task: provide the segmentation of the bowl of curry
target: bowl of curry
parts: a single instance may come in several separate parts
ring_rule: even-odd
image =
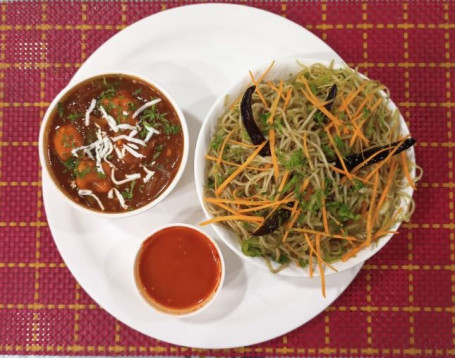
[[[182,175],[188,156],[188,132],[186,122],[183,114],[170,94],[155,82],[136,74],[122,72],[101,74],[68,86],[56,97],[47,110],[41,127],[39,141],[40,159],[43,170],[50,176],[54,185],[70,205],[81,211],[105,217],[124,217],[140,213],[156,205],[168,195],[176,185]]]

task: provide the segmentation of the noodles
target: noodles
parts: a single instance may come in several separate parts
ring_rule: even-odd
[[[392,149],[386,159],[378,163],[349,170],[344,164],[345,157],[373,148],[404,140],[399,132],[400,116],[397,110],[393,112],[387,107],[387,100],[383,97],[384,85],[365,79],[352,69],[335,69],[318,63],[308,67],[302,66],[302,71],[288,80],[264,83],[257,82],[257,88],[253,95],[251,108],[257,125],[268,142],[272,155],[264,156],[258,154],[261,146],[254,146],[243,124],[239,100],[220,119],[208,150],[206,164],[205,204],[211,214],[235,234],[245,255],[262,257],[274,273],[293,263],[306,268],[310,263],[321,267],[335,261],[347,259],[364,247],[376,242],[390,231],[396,223],[410,218],[414,207],[412,199],[403,191],[412,179],[408,171],[416,165],[408,162],[404,153],[394,156]],[[281,222],[274,222],[274,232],[256,237],[254,233],[263,223],[257,217],[267,220],[281,213]],[[327,107],[326,97],[335,83],[338,90],[331,107]],[[333,163],[338,160],[342,166],[335,168]]]

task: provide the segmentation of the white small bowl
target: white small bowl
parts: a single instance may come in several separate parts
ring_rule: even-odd
[[[137,73],[126,71],[110,71],[93,75],[68,85],[57,95],[51,103],[46,112],[41,125],[39,136],[39,154],[41,166],[45,174],[50,177],[54,189],[60,193],[62,200],[75,209],[85,213],[111,219],[128,217],[142,213],[153,207],[162,201],[175,187],[179,181],[184,171],[187,162],[189,149],[189,137],[186,119],[173,97],[162,87],[159,84],[143,75]],[[106,213],[94,210],[79,204],[72,200],[72,198],[61,189],[50,167],[49,162],[47,135],[53,113],[57,110],[58,103],[73,90],[80,85],[88,80],[105,76],[111,76],[114,75],[123,75],[129,77],[134,77],[156,89],[170,102],[176,113],[182,127],[182,131],[184,140],[182,157],[179,169],[171,182],[165,190],[155,199],[146,205],[130,211],[115,213]]]
[[[203,211],[208,219],[214,218],[208,211],[203,200],[204,188],[206,182],[205,173],[205,156],[216,128],[218,119],[225,114],[235,100],[240,97],[251,84],[251,79],[246,73],[236,84],[220,95],[208,113],[200,130],[196,145],[194,167],[194,171],[197,194]],[[270,80],[287,79],[299,72],[303,69],[299,64],[308,66],[317,63],[329,66],[330,62],[323,60],[304,58],[278,59],[264,80]],[[378,252],[394,235],[390,234],[382,237],[379,241],[360,251],[355,256],[344,262],[338,261],[332,264],[339,272],[349,269],[358,264],[362,263]],[[243,259],[264,269],[269,270],[264,261],[261,257],[250,257],[243,254],[235,234],[223,226],[217,223],[212,225],[215,231],[231,249]],[[280,275],[298,277],[309,277],[309,270],[300,268],[295,265],[291,265],[277,273]],[[269,67],[270,62],[252,71],[257,79]],[[400,116],[400,131],[402,135],[408,135],[409,131],[402,116]],[[409,160],[415,163],[415,153],[412,146],[406,153]],[[413,189],[409,186],[403,191],[412,198]],[[348,65],[334,62],[334,68],[347,68]],[[388,107],[392,110],[397,109],[396,105],[388,99]],[[399,206],[405,208],[410,204],[404,198]],[[402,222],[398,222],[390,231],[397,231]],[[325,270],[325,275],[336,273],[331,270]],[[413,167],[410,174],[415,178],[415,168]],[[319,275],[319,271],[316,266],[314,275]],[[382,93],[385,99],[386,94]]]
[[[216,242],[205,232],[195,226],[183,223],[173,223],[156,229],[142,241],[139,247],[138,247],[134,262],[133,274],[133,278],[135,285],[137,294],[141,297],[142,301],[152,308],[157,312],[168,316],[172,316],[180,318],[192,316],[201,312],[207,308],[217,297],[223,285],[225,276],[225,265],[222,253]],[[198,307],[187,310],[177,310],[167,309],[153,302],[153,300],[146,295],[139,287],[140,282],[139,282],[137,270],[138,270],[139,256],[144,243],[147,239],[161,231],[173,227],[184,227],[200,233],[213,245],[218,255],[220,262],[220,270],[221,270],[219,282],[209,298]]]

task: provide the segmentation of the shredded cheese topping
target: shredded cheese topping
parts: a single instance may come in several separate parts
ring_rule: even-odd
[[[160,102],[162,100],[158,98],[158,99],[153,100],[146,103],[137,109],[134,113],[132,117],[133,119],[137,117],[141,112],[150,107]]]
[[[119,130],[115,119],[107,113],[103,106],[100,105],[99,107],[100,111],[101,112],[104,119],[106,119],[107,122],[109,126],[114,132],[118,132]]]
[[[123,197],[119,190],[115,188],[112,188],[108,193],[108,198],[113,200],[114,194],[114,192],[119,202],[121,207],[126,210],[127,208],[128,210],[128,205],[126,205]]]
[[[146,183],[155,175],[155,171],[149,170],[146,166],[142,165],[141,166],[144,170],[146,172],[146,176],[143,179],[144,183]],[[154,164],[154,163],[155,162],[151,163]]]
[[[112,168],[111,173],[111,178],[112,182],[116,185],[121,185],[127,183],[131,181],[136,180],[141,178],[141,174],[140,173],[136,173],[130,174],[125,175],[125,179],[121,180],[117,180],[115,177],[115,174],[116,168]]]
[[[103,205],[100,199],[90,190],[84,189],[79,189],[78,192],[79,196],[90,196],[94,198],[100,207],[103,211],[105,210]]]
[[[85,126],[88,126],[90,122],[90,116],[91,112],[95,109],[96,104],[96,100],[94,99],[93,98],[90,104],[90,105],[85,114]]]

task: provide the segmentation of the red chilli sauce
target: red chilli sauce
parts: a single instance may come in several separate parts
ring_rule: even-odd
[[[143,243],[137,258],[135,268],[135,278],[140,291],[144,298],[157,309],[170,313],[179,314],[189,313],[198,309],[211,299],[220,284],[222,272],[221,260],[217,250],[211,241],[204,235],[198,231],[184,226],[177,226],[163,229],[152,235]]]

